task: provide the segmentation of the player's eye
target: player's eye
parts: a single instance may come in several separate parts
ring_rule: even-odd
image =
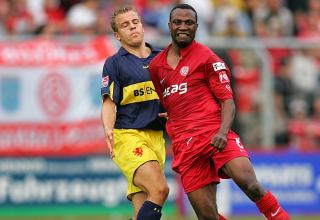
[[[176,25],[181,25],[182,24],[182,20],[178,19],[174,19],[173,21],[172,19],[172,23]]]
[[[186,25],[191,26],[195,24],[196,22],[193,20],[189,19],[184,21]]]
[[[125,28],[128,27],[129,23],[130,22],[125,22],[120,25],[121,28]]]
[[[178,26],[183,24],[184,23],[186,24],[184,25],[191,26],[193,25],[197,22],[191,19],[183,20],[179,19],[175,19],[171,21],[174,25],[178,25]]]
[[[133,24],[137,24],[141,21],[139,19],[135,19],[131,22],[133,22]]]

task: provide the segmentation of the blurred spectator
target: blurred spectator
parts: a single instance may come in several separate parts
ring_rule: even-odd
[[[94,34],[96,30],[96,23],[98,19],[98,15],[97,17],[99,6],[100,0],[86,0],[74,5],[69,11],[67,14],[67,20],[72,33],[77,34],[83,34],[85,35],[90,34]]]
[[[213,19],[214,23],[214,31],[213,29],[214,34],[225,36],[233,37],[237,37],[247,35],[251,35],[252,31],[252,27],[250,19],[247,14],[244,13],[231,2],[231,0],[220,0],[218,6],[217,4]]]
[[[7,33],[6,27],[5,26],[5,22],[9,14],[10,10],[10,5],[8,1],[9,0],[0,0],[0,35],[3,35]]]
[[[287,122],[288,124],[289,106],[291,101],[293,97],[293,86],[291,78],[291,62],[288,57],[288,59],[281,59],[281,65],[279,69],[279,73],[275,75],[274,80],[274,93],[275,115],[274,125],[275,137],[275,142],[278,147],[282,147],[287,145],[289,140],[288,139],[288,133],[287,128],[288,130]]]
[[[65,33],[67,29],[67,24],[65,21],[65,14],[64,10],[60,7],[60,1],[58,0],[44,0],[44,9],[46,20],[46,25],[51,27],[55,33]]]
[[[255,18],[261,21],[264,21],[268,30],[269,34],[269,36],[273,37],[290,36],[293,34],[294,22],[292,13],[288,8],[284,7],[283,2],[282,0],[266,0],[266,4],[264,8],[259,8],[256,15],[258,16]]]
[[[313,55],[312,50],[305,49],[303,50],[297,51],[293,54],[292,59],[292,80],[296,94],[300,94],[303,97],[310,103],[311,103],[316,92],[318,88],[319,72],[316,61]]]
[[[259,111],[260,113],[260,74],[258,68],[258,62],[252,51],[248,50],[230,50],[230,57],[232,58],[233,66],[233,74],[235,83],[234,86],[235,98],[237,106],[237,114],[238,124],[240,128],[239,132],[244,142],[249,147],[254,147],[258,146],[261,142],[261,127],[259,122],[260,118]]]
[[[299,16],[303,18],[298,19],[297,17],[296,22],[297,20],[298,37],[302,38],[303,39],[320,39],[320,0],[309,0],[308,8],[309,10],[307,14],[305,15],[301,15]]]
[[[289,110],[289,106],[292,99],[294,95],[294,88],[291,76],[292,68],[292,62],[289,58],[285,58],[281,60],[281,65],[279,69],[279,72],[275,75],[274,80],[274,89],[275,93],[278,97],[276,98],[279,102],[278,106],[281,107],[283,112],[287,115],[290,113]]]
[[[320,13],[320,0],[310,0],[306,1],[308,2],[308,9],[309,11],[313,11],[319,13]]]
[[[49,23],[53,23],[57,25],[63,24],[64,22],[65,17],[65,13],[63,9],[60,6],[60,1],[58,0],[44,0],[44,10],[46,18],[46,21]]]
[[[110,22],[111,18],[113,13],[119,6],[124,5],[131,3],[134,5],[135,5],[135,3],[133,4],[134,0],[130,1],[131,0],[110,0],[106,1],[102,0],[101,2],[100,0],[100,5],[97,16],[96,29],[96,33],[101,35],[106,34],[113,34],[112,27],[111,29]]]
[[[289,138],[290,144],[290,148],[297,151],[301,151],[305,152],[307,151],[314,150],[311,139],[311,134],[309,131],[309,127],[310,121],[308,117],[308,105],[304,99],[300,98],[293,100],[290,105],[291,118],[290,119],[288,125]]]
[[[320,150],[320,98],[319,93],[313,104],[313,113],[309,131],[310,131],[311,140],[315,150]]]
[[[263,6],[263,1],[257,0],[244,0],[246,6],[243,12],[246,16],[247,17],[249,22],[250,28],[252,35],[256,35],[255,31],[255,27],[259,27],[257,26],[258,24],[256,23],[260,21],[257,20],[257,13]],[[265,26],[265,31],[267,31]]]
[[[178,2],[179,1],[165,0],[144,0],[142,5],[142,1],[140,0],[139,7],[141,11],[141,14],[145,29],[146,32],[149,32],[147,38],[155,38],[159,36],[159,34],[161,35],[165,34],[169,34],[168,24],[170,11],[172,5],[170,4],[174,2]]]
[[[170,34],[168,26],[169,16],[171,10],[173,6],[173,5],[177,4],[181,2],[181,0],[172,0],[167,3],[168,4],[162,5],[162,7],[158,9],[159,13],[158,23],[157,28],[159,29],[160,33],[164,35],[168,35]]]
[[[11,0],[13,1],[9,1],[10,6],[10,10],[5,22],[6,30],[7,28],[7,33],[12,35],[19,34],[28,34],[32,33],[35,29],[35,24],[33,18],[31,14],[28,10],[27,7],[26,0],[21,0],[17,1]]]
[[[96,28],[95,33],[98,35],[103,35],[112,33],[110,25],[108,21],[110,17],[109,15],[108,17],[104,10],[103,12],[102,10],[100,11],[99,11],[97,15]]]
[[[227,18],[224,30],[221,32],[217,34],[220,35],[223,37],[242,37],[246,35],[245,32],[242,31],[238,22],[238,19],[233,15],[235,14],[230,14]]]
[[[31,15],[34,21],[34,23],[36,26],[40,26],[45,24],[46,20],[44,12],[44,1],[46,0],[27,0],[26,5],[27,3],[27,9],[28,11]],[[12,0],[15,1],[20,1],[18,0]]]
[[[270,27],[268,27],[268,23],[265,20],[257,19],[254,24],[254,31],[257,37],[263,40],[268,38],[281,37],[286,37],[282,35],[281,36],[282,32],[280,29],[281,27],[276,23],[272,24],[274,25],[272,30],[270,33]],[[270,47],[267,48],[268,52],[269,52],[272,59],[272,66],[271,68],[273,73],[276,74],[279,72],[280,64],[281,60],[282,60],[290,56],[291,52],[288,48],[284,46],[283,48],[279,47],[274,48]]]
[[[255,36],[261,39],[267,38],[269,37],[269,33],[267,29],[267,26],[265,22],[261,20],[258,20],[254,22],[254,27],[253,25],[254,31]]]
[[[159,8],[161,8],[162,4],[162,2],[157,0],[147,0],[145,6],[143,7],[142,14],[142,18],[144,22],[145,25],[152,27],[157,28],[159,16]]]
[[[213,22],[215,18],[213,16],[214,12],[216,12],[214,9],[214,5],[213,5],[211,0],[200,0],[202,1],[196,0],[181,0],[181,3],[185,3],[190,5],[194,7],[194,8],[197,12],[198,16],[198,23],[199,25],[197,31],[197,40],[202,41],[206,39],[207,39],[211,32],[212,26],[212,22]]]

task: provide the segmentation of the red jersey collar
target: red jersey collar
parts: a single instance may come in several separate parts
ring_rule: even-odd
[[[196,45],[198,43],[195,41],[194,40],[191,44],[184,48],[182,48],[180,49],[180,53],[183,59]]]
[[[188,55],[189,51],[191,51],[195,46],[196,48],[197,42],[195,41],[196,40],[192,41],[190,45],[186,47],[182,48],[180,48],[180,53],[183,59],[186,55],[187,53]],[[164,58],[163,62],[165,62],[162,64],[167,64],[167,59],[168,53],[171,47],[172,47],[172,43],[165,49],[164,56],[165,54]]]

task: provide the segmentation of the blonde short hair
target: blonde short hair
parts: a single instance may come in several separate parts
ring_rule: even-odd
[[[117,27],[115,19],[116,19],[116,18],[119,14],[123,14],[130,11],[133,11],[137,13],[139,17],[140,19],[140,17],[135,7],[128,5],[130,6],[124,6],[119,8],[114,11],[112,15],[110,24],[113,31],[116,32],[118,31],[118,27]]]

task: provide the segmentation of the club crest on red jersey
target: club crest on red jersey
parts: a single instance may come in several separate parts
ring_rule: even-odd
[[[189,66],[184,66],[180,69],[180,73],[182,76],[186,76],[188,74],[189,70]]]
[[[109,76],[105,76],[104,78],[103,76],[102,83],[102,87],[107,87],[109,82]]]
[[[219,79],[221,83],[224,83],[229,82],[229,79],[227,74],[226,71],[221,71],[219,74]]]
[[[133,152],[134,155],[140,157],[143,155],[143,149],[140,147],[138,147],[134,149]]]

